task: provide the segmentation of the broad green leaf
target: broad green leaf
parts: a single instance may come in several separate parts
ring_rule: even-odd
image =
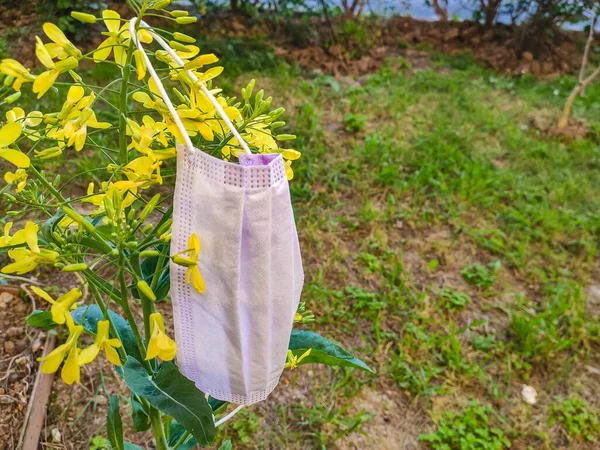
[[[140,362],[134,358],[128,357],[127,361],[123,368],[123,376],[130,390],[147,401],[153,406],[166,414],[171,416],[186,428],[196,439],[200,445],[206,445],[212,442],[215,436],[215,430],[212,411],[205,398],[204,394],[196,388],[195,384],[180,373],[176,365],[171,362],[164,362],[160,367],[157,373],[150,377]]]
[[[125,448],[123,437],[123,430],[119,407],[119,396],[110,396],[107,420],[107,434],[113,450],[124,450]]]
[[[144,409],[137,395],[133,394],[131,396],[131,404],[132,410],[133,426],[136,431],[140,432],[145,431],[149,429],[151,425],[150,419],[148,415]]]
[[[311,349],[311,353],[300,361],[299,365],[314,363],[325,364],[331,366],[347,366],[359,368],[374,373],[374,371],[363,362],[330,340],[321,336],[314,332],[303,330],[292,330],[289,345],[289,349],[297,356],[301,356],[309,349]]]
[[[50,311],[35,310],[26,318],[26,323],[31,326],[39,328],[46,330],[50,330],[56,327],[58,325],[52,320],[52,316]]]
[[[137,359],[141,359],[139,350],[132,331],[127,321],[118,314],[109,310],[109,315],[118,333],[126,353]],[[97,333],[97,322],[104,319],[103,313],[98,305],[82,305],[72,312],[73,319],[77,323],[83,325],[84,329],[93,334]]]

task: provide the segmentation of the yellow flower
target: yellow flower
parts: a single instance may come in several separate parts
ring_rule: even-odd
[[[76,151],[81,151],[87,138],[87,128],[89,127],[99,129],[106,129],[111,127],[111,124],[107,122],[98,122],[95,115],[94,111],[89,108],[84,108],[78,115],[78,117],[73,120],[67,121],[63,129],[64,136],[67,140],[67,146],[74,146]]]
[[[30,158],[22,152],[18,150],[6,148],[17,140],[21,134],[22,130],[22,125],[18,122],[11,122],[13,123],[8,123],[0,129],[0,159],[4,159],[21,169],[28,168],[30,165]]]
[[[174,341],[166,335],[163,318],[159,313],[154,313],[149,316],[150,322],[150,330],[151,336],[148,343],[147,352],[145,359],[148,360],[157,357],[165,361],[172,360],[176,354],[176,345]]]
[[[123,210],[135,202],[138,185],[136,183],[129,181],[119,181],[114,183],[102,182],[100,193],[94,194],[95,187],[93,182],[89,183],[87,191],[88,197],[80,201],[93,204],[98,207],[90,214],[94,216],[98,216],[105,213],[105,209],[104,198],[107,197],[112,200],[117,194],[121,200],[121,206]]]
[[[205,291],[205,286],[203,278],[198,267],[198,262],[200,251],[200,243],[196,233],[192,233],[188,241],[188,249],[181,253],[186,253],[190,254],[188,258],[180,256],[180,254],[175,255],[171,258],[175,264],[181,265],[187,267],[186,276],[186,283],[190,284],[190,280],[194,288],[198,293],[203,294]]]
[[[12,86],[15,91],[20,91],[22,84],[35,81],[36,77],[31,74],[29,69],[26,68],[17,61],[13,59],[8,58],[1,61],[0,66],[0,72],[14,79],[14,81]]]
[[[14,107],[6,113],[7,123],[18,122],[22,125],[22,131],[30,140],[35,141],[39,140],[41,137],[39,131],[29,129],[38,126],[43,122],[43,113],[39,111],[32,111],[26,115],[24,110],[19,107]]]
[[[146,65],[145,60],[143,57],[142,50],[136,49],[134,52],[134,57],[136,65],[136,70],[138,74],[137,79],[141,80],[145,77],[146,73]]]
[[[23,169],[17,169],[14,173],[9,171],[4,174],[4,179],[7,184],[16,186],[15,189],[18,194],[26,187],[27,179],[27,172]]]
[[[51,54],[47,47],[49,44],[44,45],[40,38],[36,36],[36,55],[40,61],[48,70],[39,75],[33,83],[33,92],[38,94],[38,99],[42,97],[52,86],[60,74],[67,72],[78,67],[78,60],[72,56],[68,56],[65,52],[66,58],[55,63]],[[59,50],[64,48],[58,44],[56,44]]]
[[[59,60],[63,60],[72,57],[79,59],[82,55],[80,50],[76,48],[74,44],[70,42],[61,30],[53,23],[44,23],[43,28],[44,32],[53,43],[45,44],[46,49],[52,58],[58,58]]]
[[[69,313],[66,318],[66,322],[69,330],[69,335],[66,342],[55,349],[45,357],[37,360],[43,362],[41,369],[42,372],[48,374],[56,372],[61,363],[65,360],[61,373],[61,377],[66,384],[70,384],[80,381],[80,370],[81,364],[79,360],[79,354],[80,350],[77,346],[78,340],[83,330],[83,326],[79,325],[75,325],[73,319]]]
[[[38,245],[38,226],[29,220],[23,229],[16,232],[9,243],[13,246],[24,244],[28,245],[14,248],[8,251],[8,256],[16,261],[2,268],[1,272],[9,274],[14,273],[21,275],[32,270],[41,263],[54,263],[59,256],[57,252],[45,249],[40,249]]]
[[[121,26],[120,16],[116,11],[110,10],[104,10],[102,13],[103,20],[108,31],[101,33],[108,37],[100,44],[98,48],[93,54],[93,59],[99,61],[105,61],[113,51],[115,62],[122,66],[125,62],[127,57],[125,48],[126,42],[130,36],[128,29],[129,24],[127,22]]]
[[[75,302],[80,298],[82,294],[80,290],[76,288],[72,289],[68,292],[62,295],[55,300],[45,291],[35,286],[31,286],[31,289],[39,296],[50,303],[52,305],[51,309],[52,319],[56,324],[64,324],[70,314],[69,311],[76,308]]]
[[[79,357],[79,361],[82,365],[87,364],[93,361],[101,350],[104,350],[108,360],[115,365],[120,366],[121,362],[116,348],[120,348],[122,344],[118,338],[109,338],[109,330],[110,324],[108,320],[101,321],[98,321],[96,337],[94,343],[81,351]]]
[[[7,222],[4,226],[4,235],[0,237],[0,247],[5,247],[10,245],[12,238],[10,235],[10,231],[13,225],[13,223],[11,222]]]
[[[305,358],[310,355],[312,349],[308,349],[306,352],[299,357],[294,355],[292,351],[288,349],[287,356],[287,360],[283,368],[287,368],[292,370],[297,368],[298,367],[300,362]]]
[[[123,167],[122,172],[125,174],[129,181],[133,182],[141,188],[146,189],[157,183],[162,185],[162,178],[160,174],[160,167],[163,162],[151,156],[143,156],[133,160]]]
[[[132,137],[132,141],[128,148],[133,148],[138,151],[161,161],[168,158],[176,156],[175,148],[167,149],[168,141],[165,132],[168,126],[163,122],[156,122],[152,117],[145,115],[142,120],[142,126],[132,119],[128,119],[127,135]],[[149,148],[156,142],[165,148],[158,150]]]

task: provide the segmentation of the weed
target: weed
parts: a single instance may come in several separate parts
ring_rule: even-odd
[[[584,439],[591,442],[595,442],[600,432],[600,427],[597,414],[586,401],[576,397],[570,397],[562,401],[558,400],[554,403],[550,405],[550,412],[548,422],[548,426],[558,422],[572,439]]]
[[[470,296],[466,293],[460,292],[448,287],[447,287],[440,290],[437,294],[439,296],[439,300],[438,304],[440,308],[444,310],[449,312],[462,311],[468,304],[471,300]]]
[[[446,413],[437,424],[435,432],[420,435],[419,439],[428,443],[433,450],[500,450],[512,447],[511,443],[502,430],[492,426],[492,421],[499,421],[498,416],[490,405],[480,405],[477,401],[472,401],[469,406],[459,413],[453,412]]]
[[[366,120],[366,115],[361,114],[346,113],[343,118],[343,122],[346,130],[353,133],[357,133],[363,131],[365,126]]]
[[[496,261],[485,266],[478,264],[466,265],[461,271],[462,276],[468,283],[486,290],[490,288],[495,283],[497,274],[501,266],[501,261]]]

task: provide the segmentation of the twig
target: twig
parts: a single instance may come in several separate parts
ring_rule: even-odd
[[[584,51],[582,65],[579,74],[578,81],[579,85],[583,83],[588,62],[589,50],[594,39],[595,19],[596,14],[595,11],[591,11],[590,28],[588,37]],[[582,89],[580,95],[583,99],[584,95],[584,89]]]
[[[600,75],[600,66],[595,69],[587,78],[584,78],[584,73],[587,63],[589,48],[593,39],[593,33],[595,18],[595,14],[593,11],[590,23],[590,32],[584,53],[583,60],[578,82],[567,99],[561,116],[559,120],[557,128],[560,130],[564,129],[568,123],[569,118],[572,105],[577,95],[583,92],[588,85]]]

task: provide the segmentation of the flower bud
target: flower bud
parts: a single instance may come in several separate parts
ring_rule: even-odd
[[[160,236],[162,234],[168,231],[170,228],[173,222],[173,220],[172,219],[168,219],[165,223],[162,224],[156,232],[156,234]]]
[[[92,223],[91,223],[78,213],[72,209],[68,207],[64,207],[63,210],[66,215],[70,218],[76,222],[89,232],[91,233],[95,232],[95,229]]]
[[[173,49],[188,53],[190,50],[187,46],[181,43],[174,40],[170,40],[172,41],[169,41],[169,44]]]
[[[125,243],[125,247],[130,250],[133,250],[137,248],[138,244],[138,242],[134,240]]]
[[[186,97],[176,88],[174,87],[173,86],[172,91],[179,101],[183,103],[187,103],[188,99],[184,98]]]
[[[187,11],[183,10],[174,10],[169,13],[174,17],[184,17],[189,15],[189,13]]]
[[[176,22],[183,25],[195,23],[197,20],[197,18],[192,16],[186,16],[184,17],[178,17],[176,18]]]
[[[75,71],[71,70],[70,69],[68,73],[75,82],[80,84],[84,81],[83,80]]]
[[[80,263],[76,264],[72,264],[64,266],[61,270],[65,272],[77,272],[86,270],[88,268],[87,264],[83,263]]]
[[[288,134],[279,134],[281,135],[277,135],[276,138],[279,141],[285,141],[294,140],[296,139],[296,135]]]
[[[252,94],[255,84],[255,79],[252,79],[245,88],[242,88],[242,96],[244,100],[248,101]]]
[[[149,214],[154,210],[160,199],[160,194],[156,194],[156,195],[152,197],[140,214],[139,217],[141,221],[145,221]]]
[[[145,281],[142,280],[137,283],[137,287],[140,292],[147,298],[153,302],[157,301],[156,300],[156,297],[154,293],[150,287]]]
[[[3,84],[5,85],[3,86],[10,86],[13,82],[16,79],[12,76],[7,76],[4,80]]]
[[[271,123],[271,128],[275,129],[278,128],[285,126],[285,122],[281,121],[278,121]]]
[[[172,257],[173,262],[178,265],[184,266],[185,267],[189,267],[193,266],[197,264],[197,262],[188,258],[177,255],[176,255]]]
[[[142,230],[143,233],[147,233],[152,230],[153,226],[152,224],[147,224]]]
[[[170,5],[170,0],[158,0],[153,6],[153,8],[157,10],[161,10]]]
[[[196,39],[188,35],[179,32],[175,32],[173,36],[174,38],[175,39],[181,42],[194,44],[196,41]]]
[[[97,19],[96,17],[90,14],[82,12],[76,11],[72,11],[71,13],[71,17],[83,23],[87,23],[92,24],[96,23]]]
[[[5,101],[7,104],[11,104],[20,98],[21,94],[21,92],[19,91],[12,94],[5,99]]]
[[[160,254],[161,253],[156,250],[145,250],[140,253],[140,256],[145,257],[143,258],[156,257],[160,255]]]
[[[281,107],[269,112],[271,113],[267,114],[275,120],[285,112],[285,108]]]

